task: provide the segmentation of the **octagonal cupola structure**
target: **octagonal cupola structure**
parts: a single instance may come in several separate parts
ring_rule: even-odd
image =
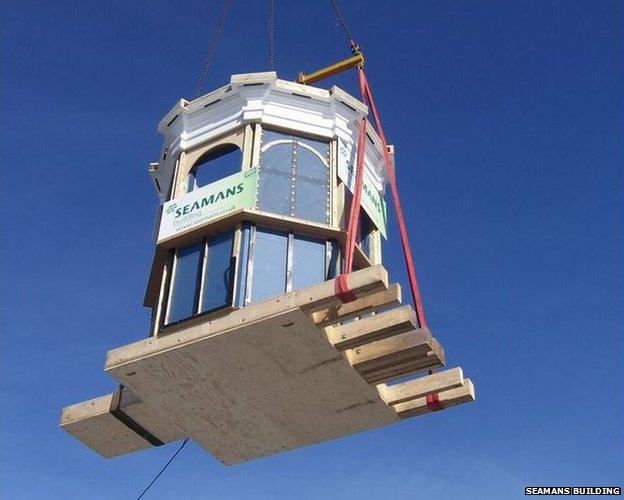
[[[365,105],[338,87],[327,90],[278,79],[275,72],[233,75],[229,84],[192,101],[180,100],[161,120],[158,128],[165,138],[158,162],[150,164],[150,175],[162,205],[157,226],[156,251],[144,303],[153,310],[152,335],[183,328],[195,318],[223,314],[240,307],[333,278],[341,272],[341,252],[345,236],[345,214],[355,182],[354,166],[359,120],[368,113]],[[386,233],[386,207],[383,199],[384,181],[382,144],[370,125],[367,134],[359,243],[354,260],[356,269],[381,263],[381,239]]]
[[[444,350],[418,314],[419,298],[411,286],[416,310],[403,302],[400,284],[391,282],[381,262],[381,240],[386,236],[386,206],[384,200],[384,161],[392,174],[391,153],[365,119],[368,107],[337,87],[326,90],[277,79],[275,72],[234,75],[228,85],[191,101],[180,100],[158,125],[165,139],[158,162],[150,164],[150,175],[160,200],[154,256],[143,304],[152,310],[151,327],[147,337],[108,351],[104,369],[118,384],[115,392],[66,407],[61,414],[61,427],[104,457],[114,457],[188,437],[225,464],[232,464],[316,443],[474,401],[474,386],[459,367],[436,373],[432,371],[446,363]],[[389,179],[395,211],[400,212],[394,174]],[[401,217],[397,216],[400,235],[406,237]]]

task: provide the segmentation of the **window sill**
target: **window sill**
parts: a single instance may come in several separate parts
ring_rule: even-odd
[[[220,317],[225,316],[238,309],[238,307],[232,306],[226,306],[219,309],[195,315],[183,320],[167,325],[160,327],[155,337],[162,337],[170,334],[179,332],[203,323],[209,322]]]

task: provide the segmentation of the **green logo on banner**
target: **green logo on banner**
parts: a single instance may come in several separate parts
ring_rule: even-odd
[[[255,205],[257,178],[257,167],[224,178],[175,199],[164,204],[159,231],[159,241],[240,209],[251,208]]]

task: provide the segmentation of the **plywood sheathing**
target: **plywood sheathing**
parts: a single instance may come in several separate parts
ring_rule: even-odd
[[[238,328],[128,363],[107,371],[147,401],[159,412],[171,414],[196,442],[224,463],[239,462],[391,423],[399,420],[396,412],[381,400],[377,391],[363,380],[319,333],[318,329],[301,310],[296,308]]]

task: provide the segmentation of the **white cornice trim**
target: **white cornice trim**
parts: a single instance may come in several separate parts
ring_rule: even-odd
[[[157,167],[151,169],[151,174],[161,187],[161,201],[166,196],[172,177],[175,160],[181,151],[185,151],[239,128],[246,123],[254,122],[330,139],[337,137],[348,143],[357,141],[357,120],[368,114],[368,107],[336,85],[327,90],[278,79],[275,72],[266,72],[236,75],[232,76],[229,84],[191,101],[180,99],[159,123],[158,130],[166,137]],[[366,162],[367,173],[379,190],[384,188],[381,142],[370,125],[367,130],[374,143],[367,141]],[[168,154],[163,160],[165,148]]]

